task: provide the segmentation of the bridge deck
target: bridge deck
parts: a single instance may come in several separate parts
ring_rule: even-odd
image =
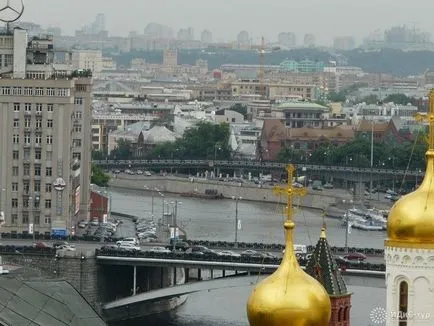
[[[225,161],[203,160],[185,160],[167,159],[165,160],[94,160],[93,163],[100,166],[109,168],[124,167],[147,167],[151,168],[162,167],[197,168],[211,167],[220,168],[243,169],[266,170],[284,170],[288,163],[251,161]],[[424,170],[405,170],[385,168],[370,168],[352,167],[344,165],[317,165],[293,162],[297,168],[311,171],[326,172],[342,172],[365,175],[380,175],[384,176],[403,175],[423,177]]]
[[[260,276],[254,277],[247,277],[233,277],[221,278],[208,281],[203,281],[185,284],[142,293],[137,295],[115,301],[109,303],[104,306],[105,310],[115,309],[123,306],[132,305],[148,301],[155,301],[184,295],[196,292],[207,291],[228,288],[250,286],[254,285],[260,280]],[[385,272],[354,270],[348,270],[343,272],[345,280],[348,285],[370,287],[379,287],[385,288]]]

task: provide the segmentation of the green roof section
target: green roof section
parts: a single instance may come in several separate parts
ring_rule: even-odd
[[[53,281],[49,280],[43,281],[23,281],[9,277],[0,277],[0,325],[9,326],[25,325],[32,326],[66,325],[71,326],[105,326],[106,324],[98,315],[89,304],[68,282],[59,280]]]
[[[318,280],[324,287],[330,296],[345,296],[350,294],[331,250],[326,237],[325,228],[322,228],[321,236],[306,266],[306,272],[311,276]]]
[[[278,106],[279,109],[309,109],[322,110],[326,111],[330,109],[329,108],[318,104],[317,103],[307,102],[286,102],[279,105]]]

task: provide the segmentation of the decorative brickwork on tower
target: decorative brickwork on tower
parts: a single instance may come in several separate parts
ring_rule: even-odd
[[[339,268],[332,253],[326,237],[326,231],[325,226],[322,229],[320,238],[307,264],[306,271],[307,273],[316,279],[323,285],[330,297],[332,311],[329,326],[350,326],[351,293],[348,290]]]

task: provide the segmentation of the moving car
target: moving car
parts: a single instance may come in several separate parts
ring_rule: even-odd
[[[344,256],[344,260],[345,259],[349,261],[365,261],[367,258],[367,256],[362,253],[354,252],[355,253],[350,253]]]
[[[134,238],[125,238],[121,240],[116,242],[117,245],[130,244],[135,245],[133,246],[138,246],[139,244],[139,243],[138,239]]]

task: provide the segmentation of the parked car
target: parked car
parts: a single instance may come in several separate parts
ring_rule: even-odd
[[[333,189],[334,188],[333,184],[329,183],[327,183],[322,186],[326,189]]]
[[[143,175],[143,171],[141,170],[137,170],[136,174],[137,172],[137,175]]]
[[[145,171],[144,174],[146,176],[152,176],[152,173],[149,171]]]
[[[117,245],[127,244],[131,244],[138,247],[139,243],[138,239],[134,238],[125,238],[121,240],[116,242]]]
[[[344,256],[344,260],[345,259],[349,261],[364,261],[368,258],[363,253],[353,252],[355,253],[351,253]]]

